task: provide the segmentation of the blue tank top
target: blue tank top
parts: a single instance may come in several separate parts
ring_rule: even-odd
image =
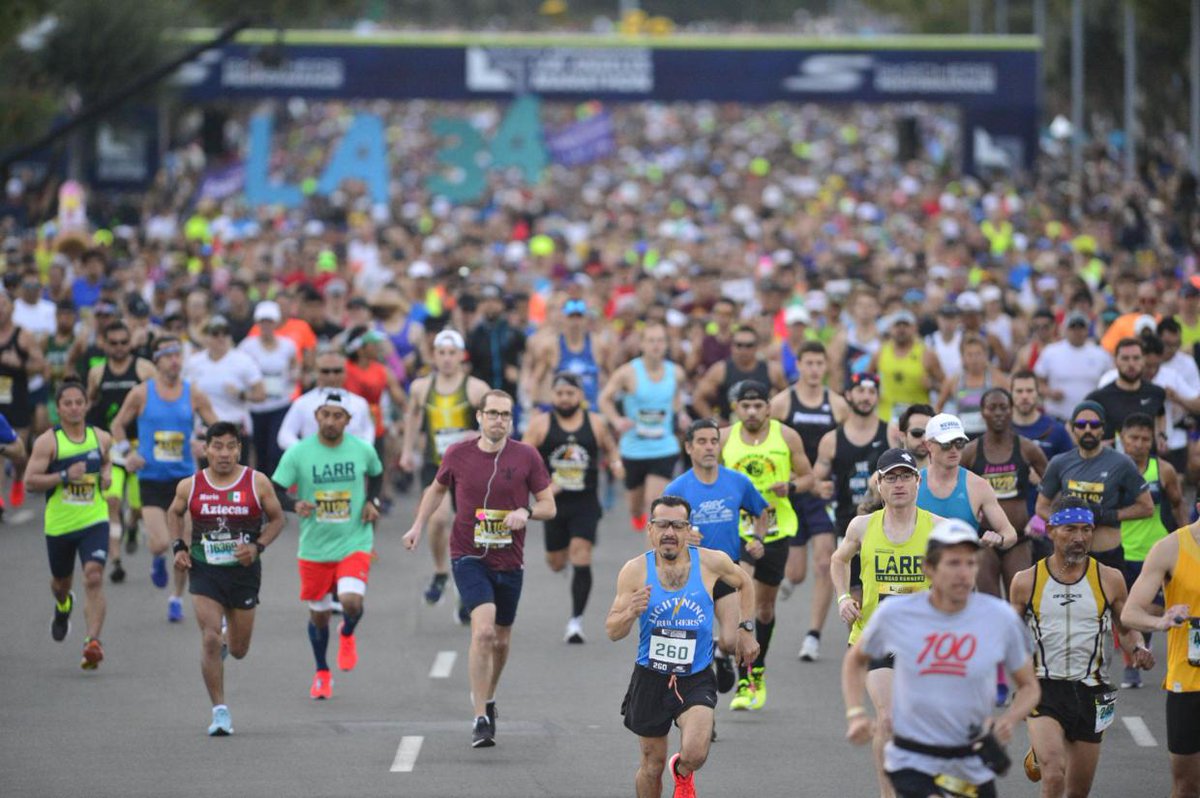
[[[138,451],[145,461],[145,465],[139,473],[140,478],[152,481],[175,481],[192,475],[196,471],[190,444],[194,423],[189,382],[183,381],[181,396],[176,400],[168,403],[159,397],[155,378],[147,381],[145,408],[137,421]]]
[[[636,378],[635,390],[623,397],[623,413],[634,422],[634,427],[622,435],[620,442],[620,453],[628,459],[653,459],[678,455],[680,451],[679,443],[674,433],[675,422],[674,409],[676,385],[674,364],[670,361],[664,361],[664,378],[655,383],[649,379],[642,358],[638,357],[631,362]]]
[[[384,331],[387,335],[397,356],[402,360],[415,351],[411,341],[411,331],[414,321],[412,314],[406,317],[404,323],[400,330],[393,334],[389,334]],[[379,329],[382,330],[382,325],[379,325]]]
[[[559,370],[568,372],[578,376],[582,379],[584,393],[589,409],[597,409],[599,393],[599,368],[592,351],[590,334],[586,335],[582,350],[577,352],[570,350],[563,335],[559,335]]]
[[[921,481],[917,498],[917,507],[944,518],[955,518],[965,521],[978,531],[979,524],[971,505],[967,488],[968,470],[960,466],[958,470],[958,479],[950,495],[945,498],[939,498],[933,495],[928,486],[927,477],[928,468],[920,471]]]
[[[795,353],[790,344],[785,342],[781,348],[781,365],[786,380],[789,384],[794,383],[800,378],[798,360]]]
[[[662,586],[657,576],[655,551],[646,551],[647,584],[651,587],[649,603],[639,620],[639,646],[637,664],[659,673],[684,676],[698,673],[709,667],[712,661],[713,643],[714,602],[703,582],[699,548],[688,546],[691,563],[688,581],[680,591],[668,591]]]

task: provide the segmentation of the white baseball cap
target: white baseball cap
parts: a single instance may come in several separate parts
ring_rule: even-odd
[[[269,320],[277,323],[281,321],[281,309],[276,301],[265,300],[258,303],[255,308],[254,315],[254,321],[258,322],[261,321]]]
[[[969,440],[962,423],[958,417],[950,414],[940,413],[931,418],[927,423],[925,436],[927,440],[932,440],[938,443],[948,443],[958,439]]]
[[[408,269],[408,276],[415,279],[422,278],[431,278],[435,275],[432,267],[427,261],[421,260],[412,262]]]
[[[330,388],[323,394],[315,410],[318,411],[325,407],[331,407],[340,408],[349,416],[353,416],[347,400],[347,392],[342,389],[336,389]]]
[[[803,324],[808,325],[812,324],[810,312],[804,307],[799,305],[792,305],[787,308],[785,312],[785,321],[788,326],[795,324]]]
[[[977,549],[982,546],[978,532],[970,525],[959,518],[942,520],[932,529],[927,540],[927,552],[937,546],[948,546],[964,544],[974,545]]]
[[[446,347],[450,347],[465,351],[465,342],[463,336],[455,330],[451,329],[444,329],[435,336],[433,344],[435,349]]]
[[[967,312],[980,312],[983,308],[983,303],[979,295],[973,291],[965,291],[957,297],[956,303],[960,310]]]

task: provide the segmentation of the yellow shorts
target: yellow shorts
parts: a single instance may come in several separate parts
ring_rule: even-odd
[[[103,492],[105,500],[125,498],[132,509],[141,509],[140,484],[136,473],[129,473],[123,466],[113,465],[111,471],[112,480],[109,489]]]

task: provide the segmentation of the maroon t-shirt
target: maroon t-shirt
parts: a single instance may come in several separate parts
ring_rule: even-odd
[[[481,556],[485,565],[495,571],[511,571],[522,569],[525,530],[512,531],[511,544],[503,546],[477,546],[475,540],[477,522],[492,531],[499,530],[500,522],[494,511],[510,511],[529,506],[531,494],[536,494],[552,484],[543,459],[535,448],[510,438],[499,454],[481,451],[476,437],[453,445],[446,450],[436,480],[453,491],[456,511],[450,539],[450,557]],[[482,521],[477,517],[486,510],[487,519]]]

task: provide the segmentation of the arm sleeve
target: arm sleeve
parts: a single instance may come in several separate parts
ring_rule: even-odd
[[[368,455],[367,464],[367,472],[368,476],[379,476],[383,474],[383,466],[380,458],[373,445],[367,444],[364,448]]]

